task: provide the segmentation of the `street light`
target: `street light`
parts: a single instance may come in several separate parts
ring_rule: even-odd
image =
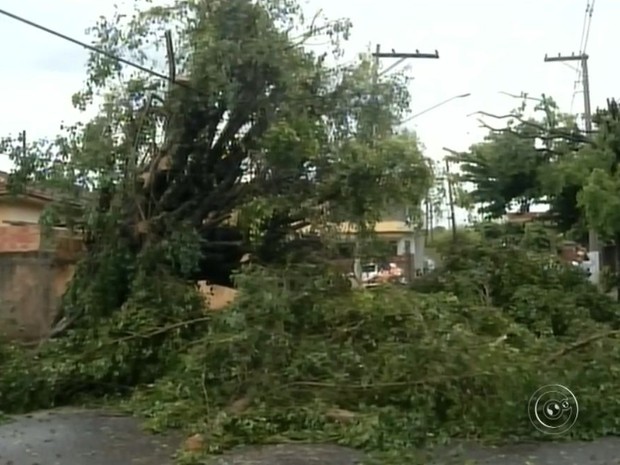
[[[414,247],[415,253],[413,257],[414,265],[415,270],[423,270],[425,262],[425,236],[418,235],[420,233],[414,231],[413,235]],[[401,121],[399,124],[404,124],[422,115],[446,104],[454,100],[469,97],[472,93],[465,93],[451,97],[436,104]],[[409,249],[407,252],[408,257],[411,258],[411,242],[409,242]],[[408,269],[411,269],[410,265]]]
[[[465,93],[463,94],[457,95],[442,101],[432,106],[401,121],[399,124],[403,124],[412,120],[424,114],[444,105],[454,100],[459,99],[465,98],[471,96],[471,93]]]

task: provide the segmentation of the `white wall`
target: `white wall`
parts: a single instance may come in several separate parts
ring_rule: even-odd
[[[38,224],[43,208],[43,207],[27,203],[7,201],[0,201],[0,224],[5,221],[31,223]]]

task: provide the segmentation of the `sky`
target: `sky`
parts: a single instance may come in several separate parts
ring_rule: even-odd
[[[498,114],[507,114],[519,102],[501,93],[540,95],[544,93],[553,97],[565,112],[583,113],[583,93],[575,93],[578,74],[568,64],[544,62],[544,55],[571,54],[580,52],[584,15],[592,0],[435,0],[421,1],[399,0],[306,0],[306,9],[311,13],[320,10],[329,18],[349,17],[353,24],[352,38],[345,46],[345,61],[380,44],[383,51],[410,52],[439,52],[440,59],[412,59],[401,65],[414,79],[411,85],[412,113],[417,113],[455,96],[470,92],[470,97],[455,99],[412,120],[406,125],[416,131],[426,149],[426,154],[438,160],[446,153],[441,149],[465,150],[472,144],[482,139],[485,133],[473,113],[480,111]],[[55,135],[62,122],[72,122],[81,116],[71,107],[71,95],[82,87],[85,76],[86,52],[75,45],[0,15],[0,44],[4,65],[0,74],[0,135],[26,130],[29,139]],[[586,50],[591,57],[589,63],[592,108],[605,105],[606,98],[617,97],[618,63],[615,44],[620,43],[620,29],[616,26],[620,13],[620,0],[597,0],[593,5],[590,31]],[[0,8],[76,38],[88,40],[84,30],[113,9],[112,3],[81,0],[2,0]],[[10,168],[6,159],[0,156],[0,170]],[[381,62],[384,68],[394,62],[386,59]]]

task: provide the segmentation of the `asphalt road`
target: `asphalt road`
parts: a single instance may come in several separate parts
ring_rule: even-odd
[[[141,431],[137,420],[103,412],[63,409],[15,417],[12,422],[0,425],[0,465],[173,465],[172,456],[181,444],[182,438],[177,435],[155,436]],[[620,465],[620,438],[608,438],[589,442],[518,444],[495,449],[470,446],[459,448],[440,454],[441,458],[429,461],[429,465],[453,465]],[[359,463],[361,458],[359,453],[342,447],[319,445],[282,445],[276,446],[246,448],[222,457],[217,461],[222,465],[353,465]]]

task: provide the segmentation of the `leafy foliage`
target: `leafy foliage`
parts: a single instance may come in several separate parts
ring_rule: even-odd
[[[523,104],[508,115],[481,114],[484,116],[507,120],[505,127],[499,129],[483,123],[490,131],[483,142],[473,145],[469,151],[454,157],[460,164],[461,172],[460,180],[465,186],[473,185],[467,196],[470,202],[479,206],[479,212],[490,218],[499,218],[516,205],[521,212],[527,212],[533,204],[540,202],[550,204],[549,217],[554,220],[560,231],[565,232],[575,229],[577,235],[582,235],[584,231],[581,211],[577,202],[577,194],[581,187],[581,179],[567,176],[564,166],[585,143],[586,139],[581,135],[572,116],[560,113],[556,104],[551,98],[544,96],[538,99],[523,95]],[[536,102],[531,109],[527,106],[529,101]]]
[[[82,108],[98,99],[103,102],[97,116],[85,125],[72,127],[50,144],[35,141],[24,151],[17,141],[6,140],[5,145],[18,167],[11,180],[16,190],[31,181],[60,191],[83,206],[82,211],[57,211],[57,221],[81,226],[92,250],[120,240],[133,256],[181,230],[201,237],[203,259],[191,276],[230,285],[230,275],[245,252],[253,252],[259,262],[273,262],[276,249],[306,227],[344,221],[371,223],[377,219],[388,201],[418,206],[431,182],[431,174],[423,158],[416,138],[410,134],[396,134],[392,129],[408,106],[407,80],[398,73],[374,83],[372,66],[367,58],[351,66],[327,66],[327,55],[316,55],[302,46],[316,34],[329,36],[337,52],[340,41],[348,35],[348,22],[307,23],[295,2],[234,0],[229,2],[175,2],[165,8],[148,6],[129,18],[119,12],[111,19],[102,18],[93,30],[98,48],[148,67],[150,58],[143,50],[161,50],[165,28],[174,27],[176,53],[169,63],[178,79],[168,83],[157,74],[129,70],[110,57],[94,54],[89,59],[86,89],[74,97],[76,105]],[[291,24],[306,29],[297,37]]]
[[[616,101],[609,101],[609,108],[605,111],[599,111],[596,120],[599,131],[593,147],[583,151],[582,156],[587,159],[580,164],[592,168],[590,173],[585,178],[583,189],[579,196],[580,205],[584,206],[588,221],[593,225],[598,232],[608,239],[614,239],[620,231],[620,219],[614,207],[617,203],[619,186],[618,179],[618,166],[620,162],[620,147],[617,142],[620,129],[618,108]],[[581,167],[578,165],[573,169]]]
[[[490,225],[476,235],[464,236],[443,250],[443,267],[417,283],[415,290],[388,287],[372,291],[355,291],[343,286],[337,274],[317,265],[291,265],[286,268],[264,268],[251,265],[238,276],[239,299],[225,311],[204,314],[201,301],[180,282],[157,290],[164,280],[144,282],[120,312],[47,343],[35,357],[16,350],[4,354],[1,408],[10,411],[74,402],[78,395],[99,396],[123,395],[125,409],[146,417],[151,428],[158,430],[173,427],[205,435],[208,453],[216,453],[238,444],[296,441],[329,441],[360,448],[386,463],[419,463],[410,454],[421,446],[457,437],[499,440],[511,437],[538,437],[524,409],[530,395],[541,385],[560,382],[573,388],[585,409],[580,412],[580,428],[572,433],[580,436],[616,433],[620,404],[606,393],[619,381],[616,366],[620,354],[613,338],[620,322],[620,307],[595,289],[580,273],[553,261],[553,238],[541,242],[542,231],[514,231],[510,236]],[[162,312],[161,303],[176,304]]]
[[[368,229],[388,204],[419,205],[434,182],[414,134],[396,134],[394,127],[409,101],[403,76],[375,81],[367,58],[351,67],[332,67],[302,45],[320,30],[331,38],[336,49],[350,26],[345,22],[326,22],[294,37],[294,26],[306,24],[298,6],[289,0],[182,2],[139,10],[131,19],[118,15],[95,26],[97,45],[146,65],[146,50],[159,48],[165,28],[175,29],[177,81],[169,84],[143,71],[130,74],[117,61],[93,54],[85,90],[74,98],[79,107],[101,98],[101,111],[88,125],[72,127],[50,145],[34,141],[24,152],[14,140],[4,142],[19,167],[10,180],[15,190],[31,182],[62,191],[53,219],[80,230],[89,249],[62,304],[67,330],[32,353],[8,344],[0,344],[0,411],[15,412],[60,405],[86,398],[121,400],[126,408],[147,418],[154,429],[173,427],[204,434],[211,454],[238,444],[290,441],[331,441],[363,449],[389,464],[415,463],[410,452],[423,445],[458,438],[502,439],[537,435],[523,410],[531,393],[544,384],[561,382],[574,389],[585,408],[580,414],[580,435],[618,433],[620,406],[617,396],[619,349],[614,340],[620,323],[619,305],[597,291],[579,272],[556,261],[555,235],[534,226],[509,230],[485,223],[474,233],[459,234],[442,248],[442,267],[408,287],[387,287],[373,291],[354,290],[324,261],[328,231],[334,222],[351,221]],[[601,231],[617,232],[615,211],[605,208],[602,200],[616,195],[616,113],[601,115],[601,140],[584,146],[570,121],[558,116],[552,102],[544,98],[538,107],[545,115],[542,122],[514,116],[515,121],[458,160],[476,188],[470,195],[496,217],[515,200],[524,207],[546,195],[558,207],[583,208]],[[199,277],[228,283],[234,275],[240,297],[225,311],[208,313],[192,282]],[[310,248],[300,247],[301,233],[308,225],[320,232]],[[599,166],[583,189],[583,166]],[[239,257],[250,251],[255,261],[240,270]],[[574,151],[592,152],[582,166]]]

